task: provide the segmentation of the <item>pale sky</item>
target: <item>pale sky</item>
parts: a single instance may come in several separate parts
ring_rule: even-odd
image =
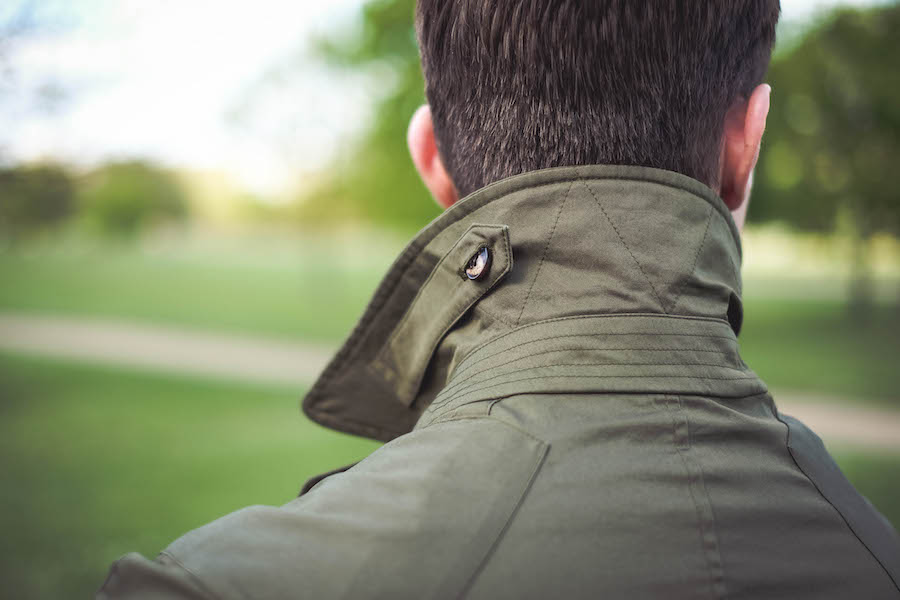
[[[147,157],[169,165],[227,172],[250,191],[278,195],[339,154],[349,135],[366,120],[376,92],[364,80],[338,76],[303,58],[304,45],[313,36],[353,23],[362,0],[42,0],[39,16],[57,24],[55,28],[13,46],[10,62],[14,69],[10,79],[0,87],[0,158],[6,161],[56,159],[86,166],[112,158]],[[783,19],[798,22],[837,4],[871,4],[872,0],[782,0]],[[64,93],[58,102],[36,102],[36,91],[50,81],[58,83]]]

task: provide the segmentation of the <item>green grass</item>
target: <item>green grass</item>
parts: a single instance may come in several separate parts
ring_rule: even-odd
[[[152,557],[182,533],[249,504],[282,504],[294,497],[307,477],[360,459],[377,447],[375,443],[333,433],[309,422],[298,413],[299,390],[269,389],[164,377],[0,356],[0,529],[4,537],[0,568],[5,598],[62,598],[93,597],[112,561],[132,549]]]
[[[333,433],[310,423],[298,414],[299,390],[258,388],[128,372],[0,355],[0,526],[5,540],[0,555],[0,572],[7,597],[21,599],[90,597],[102,582],[110,563],[126,552],[137,551],[151,557],[184,532],[241,507],[253,504],[282,504],[295,496],[303,481],[314,474],[361,459],[376,447],[375,443]],[[850,479],[895,523],[900,523],[900,457],[841,450],[836,456]]]
[[[897,407],[900,400],[900,371],[897,367],[898,340],[900,336],[900,310],[890,306],[873,306],[863,320],[853,318],[841,302],[754,300],[746,302],[744,327],[740,337],[742,357],[771,387],[821,393],[826,396],[872,401],[886,406]]]
[[[868,453],[844,446],[837,446],[828,448],[842,470],[858,490],[868,498],[893,525],[896,529],[900,528],[900,455]]]
[[[332,341],[343,338],[364,309],[366,302],[393,259],[397,244],[374,242],[367,238],[303,240],[299,233],[297,241],[283,235],[273,240],[264,236],[194,241],[189,239],[138,245],[93,244],[82,240],[65,240],[57,244],[0,251],[0,310],[43,312],[119,318],[220,331],[257,334],[282,338],[300,338]]]

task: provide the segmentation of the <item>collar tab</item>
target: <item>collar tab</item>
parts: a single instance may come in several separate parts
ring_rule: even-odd
[[[367,368],[373,379],[377,381],[403,405],[409,408],[414,403],[427,367],[437,345],[450,329],[468,310],[512,269],[513,259],[508,227],[501,225],[489,225],[473,224],[441,259],[421,288],[393,332]],[[476,279],[462,275],[473,256],[486,248],[490,261]]]

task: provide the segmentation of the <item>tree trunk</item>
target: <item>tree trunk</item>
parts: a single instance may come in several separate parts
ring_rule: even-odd
[[[851,275],[849,287],[848,302],[848,309],[851,319],[860,323],[868,322],[871,318],[874,301],[874,285],[868,257],[868,249],[870,236],[864,232],[860,231],[854,236],[852,251]]]

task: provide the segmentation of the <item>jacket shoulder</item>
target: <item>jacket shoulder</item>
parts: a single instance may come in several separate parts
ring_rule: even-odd
[[[863,496],[849,482],[826,449],[820,437],[798,419],[779,412],[778,417],[788,428],[788,448],[796,464],[824,498],[833,506],[853,533],[882,567],[895,586],[900,591],[900,540],[888,520]]]
[[[301,594],[310,597],[447,597],[461,594],[497,542],[540,467],[548,446],[543,441],[491,417],[442,422],[395,439],[350,469],[323,480],[308,493],[281,507],[254,506],[240,510],[185,535],[165,551],[217,597],[286,598]]]
[[[113,564],[103,585],[96,595],[97,600],[111,600],[121,598],[139,598],[145,600],[162,600],[176,598],[186,600],[211,600],[215,598],[201,581],[170,555],[164,552],[152,561],[136,553],[127,554]]]

